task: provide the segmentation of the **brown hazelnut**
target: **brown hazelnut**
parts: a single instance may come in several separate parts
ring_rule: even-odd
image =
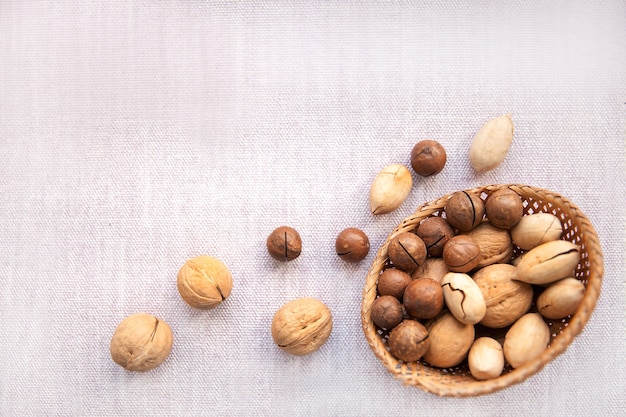
[[[281,226],[272,232],[267,239],[267,247],[268,251],[273,258],[280,261],[290,261],[295,259],[300,255],[302,248],[302,242],[300,236],[296,230],[287,226]]]
[[[149,314],[140,313],[128,316],[119,323],[112,337],[110,345],[110,353],[113,361],[127,370],[132,371],[147,371],[155,368],[165,361],[171,351],[173,340],[172,330],[167,323]]]
[[[371,317],[373,322],[378,326],[384,329],[392,329],[403,321],[403,314],[402,305],[398,299],[389,295],[385,295],[376,299],[371,306]]]
[[[466,191],[457,191],[449,199],[444,208],[447,220],[450,225],[462,232],[467,232],[481,223],[485,212],[484,202],[479,196],[472,192]]]
[[[412,281],[407,287],[404,293],[403,302],[405,309],[410,316],[416,319],[429,319],[434,317],[442,311],[444,304],[443,292],[439,283],[429,278],[423,278]]]
[[[390,295],[402,301],[402,299],[405,289],[411,281],[411,277],[408,273],[396,268],[388,268],[382,272],[378,279],[378,291],[380,295]]]
[[[391,354],[398,359],[406,362],[417,361],[427,352],[430,345],[427,329],[420,323],[414,320],[405,320],[390,332],[388,342],[389,349]]]
[[[361,261],[366,257],[369,251],[370,247],[369,239],[365,233],[359,229],[355,228],[347,228],[338,235],[335,246],[337,255],[343,260],[347,262],[354,263]]]
[[[440,217],[428,217],[420,223],[415,233],[425,242],[428,256],[436,257],[442,255],[443,247],[448,240],[455,235],[453,228],[449,224],[446,220]]]
[[[411,165],[414,171],[418,174],[425,177],[437,174],[442,171],[446,163],[446,152],[442,145],[436,141],[432,140],[424,140],[417,143],[413,148],[411,154]]]
[[[415,270],[423,263],[426,258],[427,254],[426,246],[423,240],[414,233],[408,232],[403,232],[394,237],[389,243],[388,250],[388,255],[391,262],[397,267],[409,273]]]
[[[475,268],[481,259],[480,254],[480,247],[474,239],[466,235],[457,235],[450,239],[443,249],[443,258],[450,271],[463,273],[468,272]]]
[[[485,209],[489,222],[495,226],[504,229],[510,229],[518,223],[523,216],[523,204],[520,196],[515,192],[507,187],[494,192],[488,197],[485,203]]]

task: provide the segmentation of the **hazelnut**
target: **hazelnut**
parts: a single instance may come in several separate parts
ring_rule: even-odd
[[[444,208],[447,220],[450,225],[462,232],[467,232],[481,223],[485,213],[485,209],[483,200],[473,192],[465,191],[457,191],[449,199]]]
[[[436,141],[432,140],[424,140],[417,143],[413,148],[411,154],[411,165],[414,171],[418,174],[425,177],[437,174],[442,171],[446,163],[446,152],[442,145]]]
[[[430,341],[427,329],[420,323],[414,320],[404,320],[389,333],[388,344],[391,354],[398,359],[406,362],[417,361],[429,350]]]
[[[415,233],[425,242],[428,256],[434,257],[441,256],[444,246],[450,238],[452,238],[455,234],[453,229],[446,220],[440,217],[428,217],[420,223]]]
[[[382,272],[378,279],[378,291],[380,295],[390,295],[395,297],[400,300],[402,299],[405,289],[411,281],[411,276],[402,270],[395,268],[388,268]]]
[[[281,226],[274,230],[267,238],[267,248],[270,255],[275,259],[281,261],[290,261],[295,259],[300,255],[302,248],[302,244],[301,237],[295,229],[287,226]]]
[[[309,354],[319,349],[326,341],[331,333],[333,323],[331,313],[327,306],[319,300],[312,298],[298,298],[283,305],[274,315],[271,326],[271,332],[273,340],[279,348],[291,354],[301,356]]]
[[[359,229],[355,228],[347,228],[338,235],[335,246],[337,255],[346,262],[355,263],[364,259],[368,254],[370,247],[369,239],[365,233]]]
[[[404,293],[403,302],[405,309],[410,316],[417,319],[429,319],[434,317],[440,313],[444,305],[444,300],[442,288],[439,283],[429,278],[423,278],[412,281],[407,287]]]
[[[403,232],[394,237],[389,243],[388,250],[388,255],[391,262],[397,267],[409,273],[418,268],[424,261],[427,255],[427,250],[424,241],[414,233],[408,232]]]
[[[384,329],[392,329],[403,321],[403,312],[401,303],[394,297],[387,294],[376,299],[371,306],[371,317],[373,322],[378,326]]]
[[[515,192],[507,187],[496,191],[488,197],[485,203],[485,209],[489,222],[495,226],[504,229],[509,229],[516,225],[523,217],[523,204],[520,196]]]
[[[140,313],[128,316],[119,323],[112,337],[110,345],[110,353],[113,361],[127,370],[132,371],[148,371],[155,368],[165,361],[171,351],[173,340],[172,330],[167,323],[149,314]]]
[[[447,242],[443,250],[443,258],[450,271],[457,272],[468,272],[475,268],[481,260],[480,253],[480,247],[474,239],[466,235],[456,235]]]
[[[200,309],[211,309],[217,306],[229,296],[231,292],[233,284],[232,275],[226,266],[219,260],[209,256],[203,255],[187,260],[179,271],[177,278],[177,287],[180,294],[184,301],[192,307]]]

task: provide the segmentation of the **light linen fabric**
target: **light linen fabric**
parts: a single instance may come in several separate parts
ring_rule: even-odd
[[[626,4],[620,1],[368,1],[52,1],[2,0],[0,8],[0,415],[187,416],[366,416],[519,416],[626,415],[625,242]],[[360,304],[365,276],[377,250],[390,231],[420,204],[453,191],[491,183],[513,182],[548,188],[568,197],[586,213],[599,233],[605,255],[604,290],[588,325],[567,351],[527,381],[491,395],[467,399],[443,399],[395,381],[367,346],[360,325]],[[123,317],[136,312],[152,313],[172,325],[176,341],[165,364],[148,373],[128,373],[112,362],[109,353],[110,336]],[[369,183],[387,163],[408,163],[412,145],[424,138],[439,140],[449,153],[445,170],[431,178],[414,177],[414,187],[406,203],[391,214],[373,217],[368,210]],[[335,327],[327,344],[307,357],[291,357],[275,347],[269,334],[272,315],[283,303],[301,296],[320,297],[332,310]],[[212,311],[192,310],[178,297],[175,276],[186,259],[201,254],[215,255],[228,265],[235,279],[231,298]],[[510,112],[516,125],[514,142],[504,163],[492,172],[476,175],[468,161],[468,148],[474,133],[487,119]],[[296,227],[303,239],[303,255],[291,263],[276,263],[265,251],[265,237],[281,224]],[[335,236],[345,227],[359,227],[369,235],[373,249],[362,264],[345,264],[334,253]]]

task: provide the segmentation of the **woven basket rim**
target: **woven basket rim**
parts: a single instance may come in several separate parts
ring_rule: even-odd
[[[420,221],[441,211],[452,193],[420,205],[413,214],[405,218],[388,236],[377,252],[366,277],[361,306],[361,320],[365,338],[376,356],[394,377],[401,380],[403,384],[415,386],[425,391],[441,396],[466,397],[491,393],[521,382],[536,373],[565,350],[576,336],[580,334],[592,314],[601,290],[603,272],[603,256],[598,236],[590,221],[580,209],[567,198],[553,191],[528,185],[512,184],[492,184],[464,190],[482,195],[507,187],[516,192],[526,200],[530,199],[559,209],[571,219],[572,227],[577,230],[587,256],[585,261],[588,266],[587,284],[584,298],[576,313],[572,315],[565,329],[551,341],[550,347],[533,360],[494,379],[483,381],[461,381],[452,373],[445,376],[445,383],[433,375],[434,371],[429,367],[418,362],[405,363],[397,360],[389,353],[370,317],[370,307],[376,297],[376,284],[379,273],[388,260],[387,253],[388,242],[397,234],[414,229]]]

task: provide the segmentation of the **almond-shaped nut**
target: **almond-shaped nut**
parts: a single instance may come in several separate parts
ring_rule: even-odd
[[[399,164],[391,164],[378,173],[373,182],[370,189],[370,206],[372,214],[377,215],[391,212],[398,208],[407,198],[412,188],[412,177],[410,172],[406,166]]]
[[[486,304],[485,299],[481,290],[471,277],[467,274],[450,272],[444,276],[441,284],[446,305],[455,318],[461,322],[467,324],[475,324],[480,322],[484,317],[486,313]]]
[[[511,259],[513,254],[513,248],[510,235],[508,231],[494,226],[486,220],[478,226],[466,234],[477,242],[480,248],[480,258],[477,267],[480,268],[493,264],[502,262],[505,263]]]
[[[483,125],[474,137],[469,151],[470,161],[475,170],[479,172],[485,172],[495,168],[504,160],[508,152],[512,142],[514,131],[514,126],[511,117],[507,114],[490,120]]]
[[[521,249],[526,250],[530,250],[541,244],[551,241],[559,240],[563,231],[562,225],[559,219],[555,216],[549,213],[536,213],[528,215],[522,217],[518,224],[511,229],[511,234],[512,242]]]
[[[423,359],[430,364],[437,367],[446,368],[455,366],[462,362],[466,357],[475,337],[475,329],[473,325],[460,322],[449,312],[445,312],[426,324],[429,334],[430,346],[428,350],[424,355]]]
[[[550,340],[550,329],[539,313],[527,313],[514,323],[508,331],[505,336],[503,348],[506,361],[514,368],[517,368],[540,355],[547,347]]]
[[[551,319],[560,319],[571,315],[575,313],[583,299],[585,294],[585,287],[582,282],[572,277],[555,282],[548,287],[537,297],[537,308],[540,314],[546,318]]]
[[[563,240],[557,240],[544,243],[527,252],[519,262],[517,266],[517,279],[532,284],[542,285],[551,283],[567,277],[573,276],[580,257],[580,248],[575,244],[571,242]]]
[[[490,337],[480,337],[475,340],[470,349],[468,355],[468,363],[471,375],[478,380],[483,380],[492,379],[500,376],[504,368],[504,356],[502,347],[498,341]]]
[[[520,281],[515,280],[516,274],[516,267],[508,264],[494,264],[483,268],[476,272],[472,277],[480,289],[485,299],[486,305],[486,313],[480,324],[492,328],[502,328],[512,324],[523,315],[528,312],[532,304],[533,298],[533,289],[530,284]]]

